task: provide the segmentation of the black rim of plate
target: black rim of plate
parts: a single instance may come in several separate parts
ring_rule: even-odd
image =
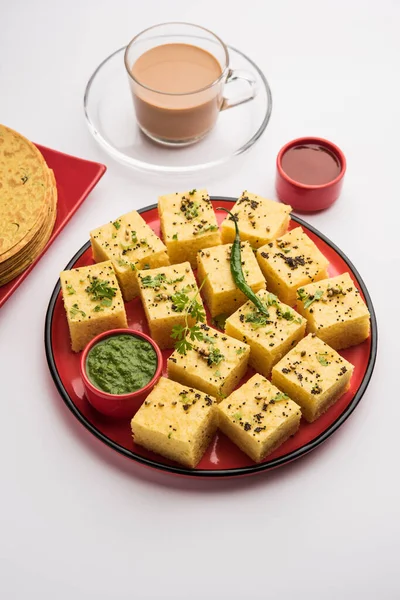
[[[160,462],[143,457],[138,454],[119,445],[94,427],[75,405],[64,386],[55,363],[51,339],[52,321],[56,302],[60,292],[60,282],[56,284],[50,300],[45,319],[45,348],[47,360],[52,377],[59,392],[66,405],[82,425],[96,437],[114,450],[128,458],[144,465],[167,472],[195,477],[229,477],[247,475],[273,469],[298,459],[317,447],[325,441],[342,425],[355,409],[365,392],[372,375],[377,355],[377,321],[371,298],[365,285],[357,270],[349,259],[338,247],[311,225],[295,215],[291,215],[292,219],[316,235],[333,249],[345,262],[355,277],[364,295],[371,317],[371,348],[366,371],[362,381],[350,403],[339,417],[323,432],[314,439],[300,448],[276,459],[262,463],[239,468],[208,470],[202,469],[194,470],[184,467],[167,465]],[[76,262],[91,245],[88,241],[74,256],[66,266],[65,270],[72,268]],[[234,203],[236,199],[229,197],[210,197],[214,201],[225,201]],[[139,213],[145,213],[156,208],[156,204],[138,210]]]

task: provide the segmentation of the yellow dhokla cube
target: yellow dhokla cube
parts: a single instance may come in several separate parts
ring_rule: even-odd
[[[276,449],[298,430],[301,418],[300,407],[260,374],[256,374],[244,384],[219,404],[217,408],[219,428],[242,450],[256,462],[260,462],[268,455]]]
[[[368,309],[352,279],[348,273],[344,274],[302,287],[297,291],[297,303],[298,311],[306,317],[308,322],[308,331],[316,333],[318,337],[335,349],[344,349],[359,344],[369,337],[370,331],[370,315]]]
[[[301,407],[303,415],[307,421],[313,422],[343,395],[349,387],[352,374],[354,369],[353,365],[343,358],[333,349],[313,334],[309,334],[301,341],[272,368],[272,383],[292,398]]]
[[[291,207],[256,195],[245,191],[230,210],[237,219],[240,235],[242,241],[249,241],[252,247],[257,248],[282,235],[287,231],[290,219]],[[235,238],[235,228],[234,223],[228,215],[221,224],[222,243],[232,243]]]
[[[227,334],[248,344],[251,348],[249,363],[257,372],[268,378],[272,368],[298,341],[304,337],[307,320],[287,305],[281,303],[275,295],[261,289],[256,295],[265,303],[269,313],[269,318],[259,312],[253,303],[249,301],[226,320],[225,330]]]
[[[300,286],[328,277],[327,269],[329,262],[309,237],[303,231],[301,227],[297,227],[285,235],[259,248],[257,252],[257,259],[267,282],[267,289],[276,294],[282,302],[292,306],[296,303],[296,290]]]
[[[187,309],[191,300],[196,296],[196,301],[203,307],[197,284],[189,262],[185,263],[138,272],[138,277],[140,293],[152,337],[161,348],[172,348],[175,342],[171,337],[171,330],[177,325],[185,326],[185,322],[187,317],[188,326],[192,327],[196,321],[188,313]],[[188,302],[185,307],[184,302],[187,297]]]
[[[200,251],[197,256],[199,285],[204,281],[202,292],[212,317],[222,314],[230,315],[239,307],[246,302],[247,298],[238,288],[231,274],[230,257],[232,245],[228,244]],[[242,268],[247,283],[255,293],[265,287],[265,280],[249,243],[244,241],[241,245]]]
[[[180,354],[176,349],[168,360],[168,374],[170,378],[185,385],[194,387],[214,397],[219,401],[231,393],[246,372],[250,351],[250,347],[246,344],[228,336],[202,323],[200,327],[203,334],[203,340],[192,342],[193,347],[184,354]]]
[[[194,269],[197,265],[196,257],[199,250],[221,244],[221,238],[215,214],[207,191],[204,189],[170,194],[159,197],[158,206],[163,239],[167,247],[170,260],[172,264],[189,261]]]
[[[202,457],[216,431],[217,425],[216,405],[215,399],[195,389],[183,386],[178,383],[162,377],[151,392],[131,421],[131,425],[134,442],[150,450],[191,468],[195,467]]]
[[[137,211],[132,211],[111,222],[106,224],[90,232],[90,238],[92,247],[93,257],[96,262],[111,260],[113,264],[122,292],[125,301],[129,301],[139,294],[137,278],[137,271],[146,268],[154,268],[171,264],[164,244],[140,215]]]
[[[60,275],[62,294],[70,333],[72,350],[76,352],[81,351],[97,334],[116,328],[128,328],[125,309],[116,275],[110,260],[94,265],[63,271]]]

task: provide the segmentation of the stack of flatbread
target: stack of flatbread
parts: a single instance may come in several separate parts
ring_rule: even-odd
[[[38,256],[42,251],[50,237],[55,223],[57,203],[57,190],[53,171],[49,169],[42,155],[34,144],[16,132],[0,124],[0,287],[10,281],[26,269]]]

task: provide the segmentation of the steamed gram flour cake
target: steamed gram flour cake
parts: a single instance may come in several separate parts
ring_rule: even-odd
[[[195,296],[197,302],[203,307],[197,284],[189,262],[148,270],[138,272],[139,291],[152,337],[162,349],[174,347],[175,340],[171,336],[172,328],[178,325],[185,326],[186,319],[190,328],[197,322],[187,312],[188,303],[185,304],[185,299],[192,300]]]
[[[135,443],[193,469],[197,465],[207,448],[217,428],[216,406],[215,399],[197,390],[162,377],[142,405],[131,421],[131,427]]]
[[[267,308],[269,313],[268,317],[257,310],[253,302],[249,301],[226,320],[225,331],[228,335],[247,343],[250,347],[250,354],[249,365],[266,377],[270,376],[271,369],[298,341],[304,337],[307,321],[293,309],[279,301],[276,296],[265,290],[261,290],[256,294],[263,302]]]
[[[111,222],[106,224],[90,232],[90,237],[94,261],[99,262],[108,260],[112,261],[125,301],[129,301],[139,294],[137,278],[137,271],[143,269],[169,265],[170,262],[166,252],[166,248],[162,242],[140,215],[137,211],[132,211]]]
[[[370,328],[370,315],[367,307],[348,272],[338,276],[305,286],[297,290],[297,305],[299,312],[307,318],[309,331],[314,332],[323,340],[335,349],[344,349],[358,344],[369,338]]]
[[[100,333],[116,328],[124,328],[128,326],[123,300],[114,269],[111,260],[94,265],[63,271],[60,275],[62,294],[70,333],[72,350],[76,352],[83,350],[87,343]]]
[[[297,431],[300,425],[301,413],[299,406],[261,375],[256,374],[217,406],[219,427],[231,440],[256,462],[260,462]]]
[[[224,397],[230,394],[245,374],[250,353],[250,349],[248,345],[210,327],[205,324],[200,324],[204,339],[200,341],[193,341],[193,348],[181,355],[176,349],[168,360],[168,376],[184,385],[194,387],[214,397],[219,401]]]
[[[232,244],[218,246],[200,251],[197,256],[198,268],[197,274],[200,286],[204,280],[202,292],[212,317],[222,314],[231,314],[240,306],[246,302],[247,298],[238,288],[232,277],[230,263],[230,256]],[[241,245],[242,268],[247,283],[255,293],[265,287],[265,280],[249,243],[244,241]]]
[[[163,238],[168,250],[170,260],[172,264],[190,261],[192,268],[197,268],[196,255],[199,250],[221,244],[221,238],[214,211],[206,189],[198,190],[194,189],[186,192],[169,194],[159,197],[158,208]]]
[[[257,252],[257,259],[267,283],[267,289],[277,295],[281,301],[291,306],[296,303],[296,291],[298,287],[328,277],[327,269],[329,262],[319,250],[312,240],[306,235],[300,227],[296,227],[285,235],[261,247]]]
[[[248,241],[252,247],[257,248],[276,238],[286,233],[289,224],[290,218],[291,207],[268,199],[263,198],[254,194],[244,191],[242,195],[234,205],[231,210],[232,214],[236,217],[240,232],[241,241]],[[222,223],[221,228],[222,241],[224,244],[233,242],[235,238],[235,226],[230,216],[227,216]]]
[[[333,404],[348,390],[354,367],[333,349],[313,334],[310,334],[301,341],[272,368],[272,383],[282,391],[286,393],[297,403],[301,406],[303,415],[307,421],[313,422]]]

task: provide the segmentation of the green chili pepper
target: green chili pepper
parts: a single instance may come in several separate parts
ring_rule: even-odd
[[[236,217],[227,209],[222,207],[218,207],[217,210],[222,210],[228,213],[231,217],[235,225],[236,234],[235,239],[232,245],[230,264],[232,276],[237,286],[254,304],[260,312],[269,317],[269,312],[267,308],[258,296],[252,290],[245,280],[242,268],[240,235]]]

